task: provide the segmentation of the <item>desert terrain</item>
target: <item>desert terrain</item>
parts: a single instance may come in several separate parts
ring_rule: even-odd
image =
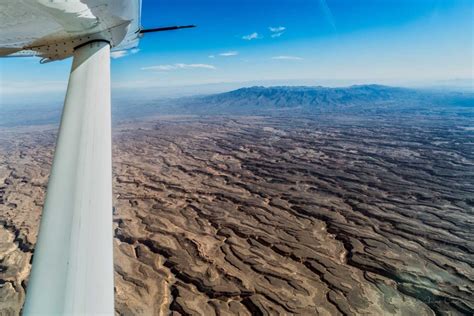
[[[311,117],[217,116],[166,116],[118,124],[114,129],[113,168],[114,175],[115,289],[117,315],[357,315],[472,315],[474,283],[474,153],[472,119],[439,117],[346,116],[329,114]],[[55,143],[56,125],[2,128],[0,132],[0,315],[17,315],[21,312]]]

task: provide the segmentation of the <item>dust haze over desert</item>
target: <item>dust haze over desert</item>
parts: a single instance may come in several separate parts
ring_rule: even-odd
[[[252,87],[210,96],[160,101],[116,109],[113,140],[114,237],[116,313],[120,315],[272,315],[276,314],[327,315],[468,315],[473,313],[472,293],[474,285],[473,224],[474,160],[472,94],[430,92],[373,85],[342,88],[305,87]],[[0,173],[0,261],[0,304],[3,315],[19,314],[23,302],[53,153],[57,128],[55,114],[27,126],[19,123],[34,118],[35,112],[23,111],[16,121],[2,122]]]

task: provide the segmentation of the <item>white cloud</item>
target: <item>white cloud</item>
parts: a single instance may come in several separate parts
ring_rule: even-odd
[[[115,51],[110,53],[111,57],[114,59],[116,59],[121,58],[126,56],[135,54],[139,52],[141,50],[137,48],[133,48],[135,49],[127,50]]]
[[[286,27],[280,26],[278,27],[269,27],[269,30],[273,33],[280,33],[285,31],[286,29]]]
[[[212,65],[208,64],[184,64],[178,63],[180,64],[175,64],[178,68],[183,69],[195,68],[212,69],[216,69],[216,67]]]
[[[286,27],[280,26],[276,27],[269,27],[270,32],[272,33],[271,36],[273,38],[277,38],[284,34]]]
[[[274,56],[276,57],[272,57],[272,59],[277,60],[303,60],[303,58],[295,56]]]
[[[216,67],[212,65],[206,64],[193,64],[175,63],[177,64],[162,65],[152,66],[140,68],[143,70],[149,70],[166,71],[184,69],[208,69],[212,70],[216,69]]]
[[[215,58],[215,55],[210,55],[207,57],[211,58]]]
[[[124,57],[127,55],[127,51],[114,51],[116,52],[111,52],[110,55],[113,59],[116,59]]]
[[[252,33],[248,35],[243,36],[242,39],[247,40],[259,39],[260,38],[258,33],[257,32],[253,32],[255,33]]]
[[[228,51],[230,52],[225,52],[218,55],[221,56],[226,57],[235,56],[239,54],[237,51]]]

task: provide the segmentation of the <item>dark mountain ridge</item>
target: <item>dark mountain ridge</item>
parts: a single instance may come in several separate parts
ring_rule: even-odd
[[[308,106],[321,105],[325,106],[336,105],[348,106],[355,102],[359,102],[363,101],[370,102],[382,102],[398,98],[402,95],[408,97],[417,93],[407,89],[390,87],[378,85],[361,85],[344,88],[331,88],[319,86],[314,87],[298,86],[284,86],[266,87],[258,86],[240,89],[229,92],[206,97],[203,100],[210,102],[222,102],[231,101],[235,103],[251,103],[263,105],[270,103],[275,106]]]
[[[339,88],[296,86],[284,86],[266,87],[258,86],[240,89],[224,93],[207,96],[181,99],[180,103],[186,111],[213,114],[223,113],[242,114],[273,114],[290,111],[294,113],[317,113],[338,112],[342,111],[351,113],[407,111],[439,111],[448,107],[463,111],[474,106],[474,95],[467,93],[444,93],[385,86],[381,85],[357,85]]]

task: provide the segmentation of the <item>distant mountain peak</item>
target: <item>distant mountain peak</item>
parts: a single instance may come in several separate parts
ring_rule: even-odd
[[[364,85],[354,85],[347,87],[335,87],[313,86],[267,86],[269,87],[261,86],[255,86],[245,87],[235,90],[219,94],[220,95],[224,95],[228,93],[233,94],[245,93],[249,93],[277,91],[284,92],[282,91],[293,92],[305,92],[312,91],[316,92],[329,91],[350,91],[356,90],[379,91],[386,91],[391,90],[393,91],[408,90],[410,89],[399,88],[376,84],[368,84]]]

